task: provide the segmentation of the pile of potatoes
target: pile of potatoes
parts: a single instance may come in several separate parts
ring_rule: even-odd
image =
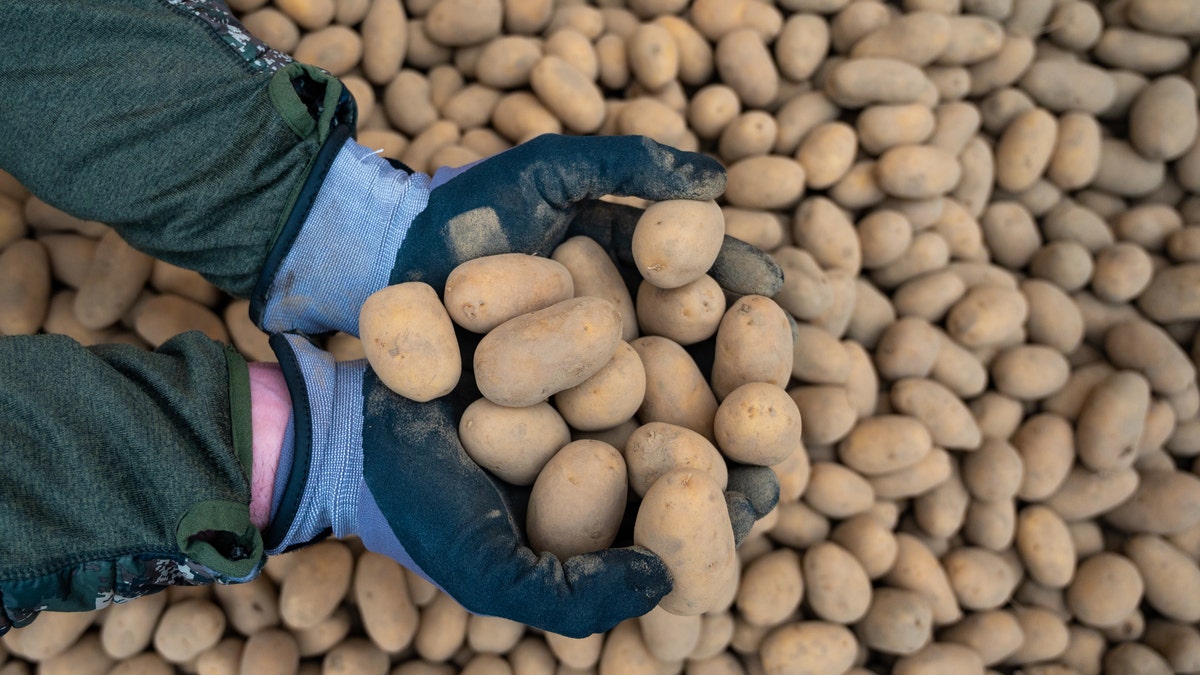
[[[494,619],[472,616],[413,576],[350,541],[331,541],[269,561],[265,576],[242,587],[180,589],[88,615],[48,614],[0,641],[0,673],[295,672],[424,673],[984,673],[1200,673],[1200,388],[1200,144],[1197,140],[1200,14],[1191,0],[613,0],[230,0],[249,28],[275,46],[341,76],[360,105],[359,141],[424,172],[473,161],[545,132],[642,135],[719,157],[730,173],[720,204],[726,232],[768,251],[785,271],[785,288],[771,300],[795,320],[796,338],[786,392],[801,414],[803,448],[777,464],[782,500],[738,549],[738,584],[722,606],[683,617],[660,609],[585,640],[569,640]],[[133,252],[103,225],[67,218],[0,173],[0,333],[63,332],[85,343],[120,341],[153,346],[180,330],[199,328],[259,359],[272,358],[238,302],[223,296],[201,279]],[[667,333],[649,291],[636,294],[634,342]],[[337,335],[328,346],[346,358],[365,353],[356,340]],[[649,382],[669,356],[638,352]],[[718,402],[729,397],[714,375],[707,388]]]

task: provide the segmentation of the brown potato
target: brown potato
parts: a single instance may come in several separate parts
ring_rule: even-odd
[[[450,318],[433,288],[421,282],[410,282],[386,287],[373,294],[364,302],[359,315],[359,330],[367,359],[383,383],[400,395],[422,402],[445,395],[455,387],[461,374],[461,358]]]
[[[498,405],[484,398],[473,402],[464,412],[459,424],[459,436],[466,451],[476,463],[508,482],[518,485],[531,485],[547,461],[562,447],[570,441],[570,431],[560,414],[545,401],[526,407],[509,407]]]
[[[647,281],[660,288],[668,289],[677,288],[700,278],[711,268],[723,244],[725,227],[722,213],[717,203],[681,199],[657,202],[646,209],[637,222],[632,239],[632,255],[639,271]]]
[[[791,327],[785,312],[773,301],[765,296],[749,295],[741,298],[726,311],[717,331],[714,361],[711,379],[714,393],[721,399],[746,382],[769,382],[781,387],[786,386],[791,376],[793,355]]]
[[[526,314],[574,297],[574,288],[571,274],[565,266],[551,259],[517,253],[510,253],[471,259],[457,266],[447,278],[443,296],[447,311],[455,323],[476,333],[486,333],[502,323],[521,314]]]
[[[673,589],[659,604],[669,612],[685,615],[701,614],[712,608],[738,571],[732,528],[720,486],[704,473],[693,469],[677,469],[662,476],[648,490],[639,508],[634,528],[634,542],[660,555],[671,572],[674,584]],[[673,508],[667,504],[683,504]]]
[[[626,504],[626,464],[618,450],[603,442],[592,440],[579,440],[566,445],[553,456],[538,475],[530,494],[526,528],[531,548],[538,553],[549,552],[563,561],[573,556],[609,548],[616,536]]]
[[[696,432],[686,428],[661,422],[650,422],[639,427],[629,438],[624,449],[624,455],[628,470],[629,487],[639,496],[643,496],[662,475],[679,468],[687,468],[705,472],[723,491],[728,479],[727,468],[723,459],[712,443]]]
[[[679,344],[659,336],[644,336],[630,343],[638,353],[646,370],[646,394],[637,416],[643,423],[656,422],[667,422],[688,428],[708,438],[713,438],[713,419],[718,406],[716,398],[706,379],[693,359]]]
[[[732,391],[721,403],[714,418],[713,429],[717,445],[725,456],[738,462],[760,465],[773,465],[784,461],[796,451],[802,451],[800,411],[784,389],[776,385],[760,382],[750,382]]]
[[[615,265],[601,246],[589,237],[577,236],[563,241],[552,253],[551,258],[566,267],[570,273],[576,297],[598,297],[609,301],[620,311],[622,319],[622,339],[628,342],[638,337],[638,322],[633,300],[627,287]]]

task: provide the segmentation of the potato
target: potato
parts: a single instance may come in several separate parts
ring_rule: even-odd
[[[633,417],[643,401],[646,389],[645,370],[637,353],[628,343],[620,341],[611,361],[582,383],[554,394],[554,402],[560,414],[576,431],[597,431],[614,427]]]
[[[1124,552],[1139,570],[1140,577],[1145,581],[1146,602],[1157,611],[1169,619],[1183,623],[1194,623],[1200,619],[1200,604],[1196,603],[1200,591],[1200,570],[1188,555],[1164,539],[1154,535],[1139,535],[1126,540]]]
[[[525,86],[529,81],[531,71],[542,56],[542,48],[539,42],[531,38],[511,35],[494,38],[483,47],[476,71],[476,78],[481,84],[502,90]]]
[[[451,596],[439,592],[429,604],[422,609],[420,623],[413,644],[416,654],[427,661],[438,662],[446,661],[464,645],[469,615]]]
[[[932,450],[932,441],[928,430],[916,418],[900,415],[880,415],[860,421],[838,445],[838,456],[847,465],[868,476],[884,474],[914,465]]]
[[[87,273],[74,300],[74,311],[81,325],[91,329],[99,329],[113,324],[137,301],[139,291],[149,278],[153,267],[153,259],[128,245],[114,230],[109,230],[100,240]]]
[[[849,217],[832,201],[824,197],[812,197],[803,201],[794,212],[792,223],[792,233],[796,246],[809,252],[825,270],[841,270],[855,275],[861,267],[861,254],[858,249],[858,238]]]
[[[520,91],[503,96],[497,103],[492,115],[492,123],[496,130],[507,140],[518,143],[546,133],[563,133],[563,123],[531,93]]]
[[[659,554],[671,572],[674,584],[671,592],[661,600],[660,606],[669,612],[684,615],[700,614],[712,608],[725,588],[737,573],[737,567],[732,528],[720,486],[705,473],[692,469],[677,469],[662,476],[647,491],[639,508],[634,528],[634,542]]]
[[[624,449],[624,456],[628,471],[629,486],[638,496],[643,496],[662,475],[679,468],[689,468],[706,473],[722,490],[726,487],[728,477],[726,464],[718,451],[705,437],[690,429],[662,422],[649,422],[638,428],[629,438]]]
[[[627,492],[625,463],[619,451],[602,441],[580,440],[566,445],[553,456],[538,475],[531,491],[526,526],[531,548],[538,553],[548,552],[563,560],[579,554],[606,549],[614,540],[623,515]]]
[[[964,297],[951,308],[946,318],[947,333],[966,347],[979,347],[999,344],[1024,322],[1028,314],[1028,304],[1022,295],[1015,290],[987,284],[970,288]]]
[[[592,133],[599,129],[604,120],[605,110],[600,90],[594,83],[560,57],[546,54],[530,71],[530,85],[541,102],[558,117],[566,128],[577,133]]]
[[[890,654],[910,654],[916,652],[932,638],[933,614],[928,600],[918,592],[890,587],[875,588],[870,608],[857,627],[865,645],[874,650]]]
[[[887,473],[870,476],[869,481],[877,498],[892,500],[917,497],[933,489],[950,478],[953,470],[953,464],[949,453],[942,449],[936,447],[915,464]]]
[[[722,129],[717,146],[719,155],[726,164],[747,157],[769,154],[773,146],[777,135],[777,124],[771,114],[758,110],[751,110],[741,114],[731,121]]]
[[[832,542],[823,542],[805,551],[802,567],[807,591],[807,602],[815,614],[823,620],[850,625],[862,618],[867,612],[872,600],[871,583],[866,571],[851,552]]]
[[[864,150],[873,155],[879,155],[890,148],[902,145],[918,145],[929,139],[935,128],[935,118],[933,112],[926,106],[914,103],[889,105],[874,105],[864,108],[859,114],[855,125],[858,132],[858,140]]]
[[[587,668],[594,667],[600,658],[605,636],[602,632],[583,638],[570,638],[547,631],[544,635],[546,644],[555,657],[565,665],[572,668]]]
[[[153,639],[155,627],[167,604],[168,599],[166,593],[156,593],[131,601],[113,605],[108,611],[100,631],[100,642],[105,654],[114,659],[125,659],[135,655],[147,648]]]
[[[736,599],[736,606],[740,617],[751,624],[761,627],[772,627],[782,624],[799,608],[805,589],[801,573],[801,560],[799,554],[787,548],[782,548],[762,555],[746,565],[741,577]]]
[[[736,92],[729,85],[719,84],[710,84],[697,91],[688,104],[687,121],[696,134],[702,138],[717,138],[727,125],[737,118],[741,111],[741,102]]]
[[[1019,649],[1009,655],[1005,661],[1018,664],[1042,662],[1057,657],[1068,647],[1070,637],[1067,625],[1061,614],[1039,607],[1016,607],[1012,611],[1026,637]]]
[[[873,103],[888,104],[900,104],[918,102],[934,86],[918,67],[896,59],[869,57],[847,59],[833,66],[825,81],[825,92],[835,103],[848,108],[861,108]]]
[[[805,501],[821,514],[834,518],[845,518],[864,512],[869,509],[874,501],[874,493],[867,480],[850,469],[837,463],[825,461],[812,463],[809,483],[803,497]]]
[[[359,64],[363,54],[363,41],[360,34],[344,26],[330,25],[302,36],[296,46],[294,53],[297,60],[318,66],[337,76],[347,74]]]
[[[333,19],[336,11],[333,0],[316,0],[309,2],[303,2],[299,0],[281,0],[275,3],[277,7],[303,28],[310,31],[317,30],[329,24]]]
[[[154,633],[153,640],[154,648],[159,654],[172,663],[183,663],[193,658],[217,643],[223,634],[227,621],[225,616],[218,606],[206,600],[190,599],[169,605],[160,618]]]
[[[1055,112],[1073,111],[1094,114],[1101,113],[1113,103],[1116,91],[1112,78],[1105,70],[1089,63],[1062,59],[1044,59],[1031,64],[1020,80],[1020,86],[1032,96],[1042,107]]]
[[[658,659],[665,662],[680,661],[689,656],[700,637],[702,618],[696,615],[682,616],[670,613],[660,607],[655,608],[638,618],[637,622],[642,634],[643,641],[648,651]]]
[[[0,250],[0,335],[36,334],[48,311],[51,287],[51,273],[49,256],[45,247],[34,239],[21,239]]]
[[[714,56],[716,70],[721,80],[735,90],[743,104],[749,107],[760,108],[765,107],[775,99],[779,91],[779,75],[770,52],[761,35],[752,28],[741,28],[728,32],[717,41]]]
[[[806,136],[797,150],[796,159],[804,169],[807,185],[815,189],[824,189],[833,185],[843,178],[855,161],[858,141],[852,126],[841,122],[830,122],[819,125]],[[773,142],[775,134],[771,134]]]
[[[732,391],[721,403],[717,410],[713,425],[714,436],[722,454],[735,461],[749,464],[774,465],[786,460],[794,451],[802,451],[800,411],[782,387],[762,382],[750,382]]]
[[[510,253],[471,259],[457,266],[447,278],[444,293],[444,302],[451,319],[457,324],[476,333],[486,333],[502,323],[521,314],[526,314],[574,297],[573,278],[567,268],[554,260],[517,253]]]
[[[641,359],[646,372],[646,393],[637,417],[644,423],[666,422],[687,428],[711,439],[713,435],[713,421],[718,403],[707,381],[692,358],[679,344],[659,336],[644,336],[630,343]]]
[[[1171,535],[1185,531],[1200,522],[1200,479],[1189,473],[1173,470],[1148,470],[1141,473],[1135,486],[1121,491],[1123,497],[1116,508],[1106,513],[1105,517],[1108,522],[1126,531]]]
[[[642,86],[651,91],[660,89],[678,77],[680,65],[680,57],[677,44],[671,32],[661,24],[647,23],[639,26],[629,38],[627,43],[629,68],[632,74]]]
[[[696,280],[675,288],[667,289],[660,288],[645,280],[638,287],[637,314],[637,325],[647,334],[664,336],[682,345],[689,345],[708,339],[715,334],[726,309],[725,296],[717,282],[710,276],[704,275]]]
[[[712,377],[713,392],[721,399],[746,382],[768,382],[782,387],[786,385],[791,375],[793,354],[791,328],[785,312],[771,299],[756,294],[742,297],[727,310],[717,331]]]
[[[530,405],[544,400],[553,394],[580,384],[610,361],[620,340],[621,325],[618,310],[605,300],[585,297],[566,300],[506,322],[487,334],[479,344],[474,357],[474,371],[481,393],[497,404],[517,407]]]
[[[966,609],[975,611],[999,608],[1010,600],[1020,579],[999,554],[984,548],[967,546],[953,549],[941,558],[941,562],[960,606]]]
[[[565,266],[570,273],[576,297],[590,296],[607,300],[620,310],[622,320],[622,339],[628,342],[638,337],[638,322],[633,300],[627,287],[615,265],[601,246],[588,237],[576,236],[563,241],[551,255],[552,259]]]
[[[921,424],[933,443],[946,448],[971,450],[977,448],[982,439],[981,430],[968,409],[948,388],[932,380],[917,378],[904,378],[893,383],[890,393],[890,400],[896,411],[911,416]],[[909,430],[915,432],[915,427]]]
[[[424,19],[424,28],[430,39],[438,44],[450,47],[459,47],[482,43],[499,34],[504,17],[501,0],[443,0],[433,6]]]
[[[433,288],[421,282],[409,282],[386,287],[368,297],[359,312],[359,329],[367,359],[383,383],[398,394],[420,402],[428,401],[450,392],[456,385],[461,374],[461,359],[450,318]]]
[[[952,588],[944,570],[926,545],[911,535],[896,532],[897,547],[897,556],[894,566],[882,577],[886,583],[898,589],[906,589],[919,593],[930,603],[934,625],[940,626],[958,621],[962,615]]]
[[[796,664],[802,663],[813,673],[846,673],[854,662],[858,647],[854,634],[846,627],[836,623],[820,621],[797,621],[779,627],[769,633],[763,640],[760,651],[763,668],[769,674],[789,672]]]
[[[804,193],[805,177],[803,165],[791,158],[772,154],[747,158],[736,162],[727,168],[728,177],[725,198],[730,205],[758,209],[786,209],[795,205]]]
[[[1075,618],[1086,625],[1101,628],[1114,626],[1127,617],[1136,609],[1144,594],[1144,583],[1135,565],[1126,557],[1110,552],[1101,552],[1082,560],[1077,568],[1075,577],[1066,591],[1066,602]]]
[[[916,377],[923,377],[929,374],[942,347],[943,337],[940,331],[928,322],[920,319],[905,317],[888,326],[880,337],[875,350],[875,364],[881,376],[893,380],[911,376]]]
[[[888,194],[897,197],[911,199],[922,199],[946,194],[958,185],[963,172],[959,161],[947,152],[934,146],[922,145],[903,145],[890,148],[882,154],[875,168],[880,187]]]
[[[1176,394],[1187,388],[1195,379],[1195,369],[1191,367],[1184,352],[1165,331],[1147,321],[1139,319],[1131,319],[1113,324],[1104,335],[1105,352],[1114,365],[1139,371],[1149,382],[1152,390],[1161,394]]]
[[[724,239],[724,217],[716,203],[681,199],[657,202],[645,210],[634,229],[632,241],[632,255],[639,271],[651,283],[660,288],[668,289],[677,288],[700,278],[710,269],[718,254]]]
[[[793,81],[803,81],[811,77],[828,52],[830,39],[830,31],[827,22],[815,15],[803,13],[796,13],[787,17],[773,47],[774,58],[782,75]]]

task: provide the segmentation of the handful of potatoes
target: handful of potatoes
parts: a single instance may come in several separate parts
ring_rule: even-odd
[[[482,397],[466,408],[458,431],[465,450],[482,467],[509,483],[532,486],[526,525],[530,547],[564,558],[611,547],[629,507],[637,510],[633,541],[659,553],[672,571],[676,585],[660,606],[675,614],[698,615],[714,607],[737,586],[737,563],[733,533],[723,493],[727,482],[726,460],[769,466],[786,460],[801,444],[800,412],[784,389],[792,370],[792,330],[784,311],[769,298],[747,295],[727,309],[725,295],[707,274],[722,246],[726,226],[721,209],[713,202],[670,200],[650,205],[637,223],[632,240],[633,259],[644,278],[636,305],[615,264],[598,244],[583,237],[565,241],[549,258],[513,253],[474,258],[450,273],[441,300],[430,286],[417,282],[394,285],[373,294],[360,313],[360,332],[367,358],[385,384],[407,398],[425,402],[453,390],[463,370],[453,324],[483,335],[474,351],[471,371]],[[682,346],[710,338],[717,344],[710,383]],[[670,354],[646,364],[643,354]]]

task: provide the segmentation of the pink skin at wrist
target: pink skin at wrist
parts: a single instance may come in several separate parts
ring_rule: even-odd
[[[251,523],[260,530],[265,529],[269,523],[275,481],[283,442],[292,407],[289,393],[278,365],[273,363],[249,363],[249,370],[253,440],[252,445],[253,457],[251,483],[251,501],[249,506]]]

